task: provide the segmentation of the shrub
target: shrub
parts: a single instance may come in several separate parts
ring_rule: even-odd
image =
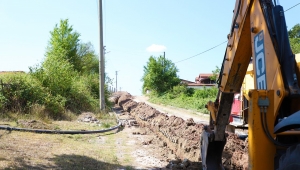
[[[178,95],[182,94],[186,94],[187,93],[187,89],[186,85],[181,84],[179,85],[174,86],[172,92],[173,94],[178,96]]]
[[[75,112],[80,113],[82,110],[87,111],[94,111],[97,106],[98,102],[99,101],[95,98],[93,96],[91,89],[92,88],[89,84],[88,78],[84,76],[80,76],[75,79],[74,80],[72,83],[69,94],[68,95],[67,108]]]
[[[45,103],[44,103],[46,107],[47,111],[49,111],[51,116],[51,117],[55,118],[59,118],[61,117],[61,113],[65,112],[64,111],[65,106],[66,102],[66,98],[58,94],[59,95],[55,95],[53,96],[49,94],[48,94],[45,99]]]
[[[31,105],[35,103],[39,104],[43,104],[46,92],[45,88],[43,88],[40,82],[33,77],[27,74],[23,73],[12,73],[8,74],[4,74],[0,75],[0,79],[2,80],[3,85],[0,97],[1,105],[2,106],[0,106],[2,110],[17,112],[27,112]]]
[[[204,89],[198,90],[200,89],[195,90],[194,95],[193,93],[193,97],[198,98],[205,98],[216,97],[218,90],[218,89],[214,87],[212,88],[208,88],[204,87]]]

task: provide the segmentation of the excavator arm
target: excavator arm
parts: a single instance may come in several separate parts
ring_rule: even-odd
[[[249,125],[249,160],[250,161],[249,169],[274,169],[274,157],[269,155],[275,155],[277,145],[280,145],[278,141],[280,137],[276,137],[274,130],[274,125],[278,122],[279,118],[287,117],[300,109],[297,105],[290,106],[288,101],[295,103],[299,102],[300,90],[298,85],[299,71],[296,66],[297,64],[291,50],[287,32],[283,8],[279,5],[273,4],[272,0],[236,0],[234,12],[230,32],[227,37],[228,41],[218,81],[219,92],[215,102],[209,102],[206,107],[211,113],[212,120],[209,126],[205,127],[205,131],[201,137],[201,154],[203,169],[224,169],[222,165],[222,153],[226,140],[226,134],[225,130],[228,123],[235,92],[239,93],[244,82],[246,74],[250,73],[253,78],[252,85],[253,89],[243,89],[249,93],[244,93],[249,100],[249,115],[248,119]],[[291,123],[287,121],[280,129],[294,128],[300,126],[295,123],[291,126]],[[265,150],[265,153],[260,152]]]

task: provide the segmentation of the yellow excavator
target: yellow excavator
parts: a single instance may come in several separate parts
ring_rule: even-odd
[[[234,94],[242,92],[246,100],[247,104],[246,110],[248,114],[244,118],[248,125],[248,135],[249,165],[248,169],[253,170],[285,170],[289,169],[294,170],[300,169],[300,90],[299,86],[300,82],[300,57],[292,53],[289,41],[283,7],[278,4],[278,2],[270,0],[236,0],[230,33],[227,37],[228,41],[225,54],[218,81],[219,92],[214,102],[208,102],[207,107],[210,112],[211,118],[210,125],[206,126],[204,131],[201,136],[201,153],[202,165],[204,170],[215,170],[224,169],[222,162],[222,155],[224,147],[226,143],[226,128],[228,127],[232,104],[234,99]]]

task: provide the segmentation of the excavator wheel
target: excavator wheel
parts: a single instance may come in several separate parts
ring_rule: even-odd
[[[279,161],[279,169],[277,170],[300,170],[300,144],[296,145],[295,145],[288,148],[285,154],[282,155]]]

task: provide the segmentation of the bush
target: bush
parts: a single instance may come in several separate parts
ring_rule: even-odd
[[[193,97],[198,98],[209,98],[213,97],[215,98],[217,94],[218,90],[219,89],[212,87],[214,88],[207,88],[205,86],[203,90],[195,90],[194,95],[193,93]]]
[[[61,117],[61,113],[65,112],[64,111],[65,106],[66,102],[66,98],[60,95],[57,95],[53,96],[48,94],[45,99],[45,103],[44,103],[46,107],[46,110],[50,112],[51,117],[55,118],[59,118]]]
[[[68,61],[55,56],[48,56],[44,63],[43,61],[42,67],[34,70],[31,70],[31,74],[37,78],[43,85],[45,87],[49,90],[52,95],[60,95],[66,97],[71,88],[73,80],[78,76],[78,74],[73,68],[73,67]]]
[[[188,89],[187,91],[188,87],[187,89],[186,85],[179,84],[181,85],[177,85],[173,87],[172,94],[176,96],[179,96],[181,94],[187,94]]]
[[[73,80],[70,90],[70,92],[68,95],[67,108],[73,111],[74,112],[80,113],[82,110],[87,111],[95,111],[95,107],[96,109],[98,105],[98,99],[94,98],[91,89],[92,91],[92,87],[90,86],[88,78],[84,76],[80,76]]]
[[[9,74],[4,74],[0,75],[0,79],[2,80],[3,85],[0,97],[1,104],[0,108],[1,106],[2,111],[25,112],[27,112],[31,106],[31,105],[36,103],[38,104],[42,104],[45,102],[46,92],[45,88],[43,88],[40,82],[31,76],[27,74],[23,73],[7,73]]]

